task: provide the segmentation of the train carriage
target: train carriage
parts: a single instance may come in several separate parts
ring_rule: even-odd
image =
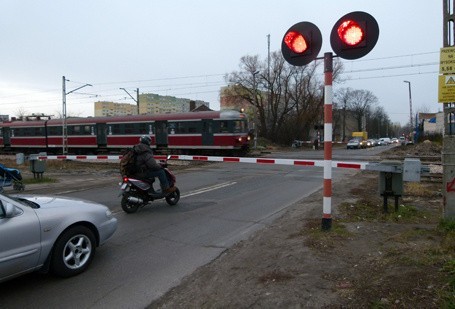
[[[70,118],[66,119],[67,133],[66,137],[68,153],[80,154],[117,152],[126,147],[130,147],[138,142],[138,137],[142,135],[149,135],[152,139],[152,147],[161,152],[172,153],[211,153],[236,154],[245,153],[249,147],[248,123],[244,114],[237,111],[207,111],[199,112],[147,115],[140,115],[105,117]],[[62,151],[64,138],[63,133],[63,119],[47,119],[49,120],[15,121],[0,123],[0,140],[3,151],[22,152],[32,152],[43,151],[51,153],[58,153]]]

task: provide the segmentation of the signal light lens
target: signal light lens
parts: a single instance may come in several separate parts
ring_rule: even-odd
[[[284,59],[290,64],[296,66],[304,66],[316,59],[322,45],[322,36],[320,31],[317,26],[309,22],[300,22],[295,24],[286,31],[281,43],[281,49]]]
[[[350,46],[354,46],[358,44],[364,40],[365,34],[363,30],[357,22],[350,20],[348,20],[341,23],[337,30],[339,38],[346,44]]]
[[[308,45],[305,39],[302,34],[294,31],[289,31],[286,35],[284,39],[285,44],[287,45],[289,49],[290,49],[295,53],[299,53],[297,54],[303,53],[308,49]]]

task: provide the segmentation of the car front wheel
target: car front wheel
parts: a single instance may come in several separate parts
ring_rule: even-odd
[[[95,237],[92,231],[88,228],[84,226],[74,226],[62,233],[55,244],[52,254],[50,268],[51,266],[51,272],[56,275],[62,277],[70,277],[81,273],[87,269],[91,262],[94,256],[96,246]]]

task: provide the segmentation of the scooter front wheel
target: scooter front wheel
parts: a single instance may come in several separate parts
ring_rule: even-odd
[[[176,186],[176,190],[167,196],[165,198],[167,203],[171,206],[175,206],[178,202],[180,198],[180,192],[178,188]]]
[[[133,213],[137,212],[138,208],[139,208],[139,204],[128,201],[128,198],[132,195],[128,194],[123,194],[121,202],[121,206],[124,212],[125,211],[127,213]]]

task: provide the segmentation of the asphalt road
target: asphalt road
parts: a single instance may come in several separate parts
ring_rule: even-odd
[[[178,206],[169,206],[162,200],[144,208],[138,213],[128,215],[122,212],[118,195],[118,184],[111,180],[103,187],[73,192],[66,187],[64,194],[104,203],[113,210],[119,221],[119,227],[113,238],[98,250],[92,265],[88,271],[76,277],[62,280],[48,275],[31,274],[0,284],[0,308],[142,308],[179,283],[182,278],[217,257],[226,249],[272,221],[289,206],[322,187],[323,169],[315,167],[304,167],[269,165],[218,163],[177,173],[177,180],[182,196]],[[344,169],[333,169],[333,178],[337,179],[356,171]],[[321,217],[322,213],[322,199],[321,195]]]

